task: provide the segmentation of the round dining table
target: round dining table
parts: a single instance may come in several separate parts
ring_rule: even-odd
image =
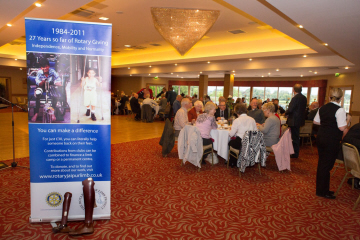
[[[217,128],[219,129],[214,129],[210,131],[211,138],[215,139],[214,140],[213,144],[213,148],[216,152],[217,150],[217,155],[223,158],[227,161],[228,157],[228,143],[230,140],[229,133],[229,129],[223,129]]]

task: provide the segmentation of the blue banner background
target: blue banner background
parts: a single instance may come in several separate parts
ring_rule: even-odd
[[[31,19],[25,19],[26,33],[26,52],[33,52],[56,53],[65,53],[79,55],[88,55],[111,56],[111,42],[112,28],[111,24],[96,24],[76,22],[61,21],[42,19]]]

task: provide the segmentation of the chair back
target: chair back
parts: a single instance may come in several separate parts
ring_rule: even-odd
[[[300,134],[312,134],[313,122],[308,120],[306,122],[305,120],[305,125],[301,127],[300,128]]]
[[[360,173],[360,160],[359,153],[356,147],[353,145],[347,143],[343,143],[342,146],[343,153],[344,159],[344,163],[346,171],[349,171],[349,169],[358,173],[359,175]]]
[[[21,101],[21,97],[16,97],[16,99],[18,104],[23,104],[22,99]]]

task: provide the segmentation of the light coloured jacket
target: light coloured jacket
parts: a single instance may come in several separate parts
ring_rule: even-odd
[[[275,157],[276,162],[279,170],[280,171],[287,169],[290,170],[290,155],[295,153],[294,152],[292,141],[291,133],[290,129],[289,129],[285,131],[285,132],[278,143],[274,145],[270,146],[273,150]]]
[[[188,125],[186,125],[180,132],[178,139],[178,150],[179,158],[182,159],[184,164],[188,161],[194,165],[200,168],[201,168],[201,161],[203,153],[203,141],[198,128],[194,126]]]

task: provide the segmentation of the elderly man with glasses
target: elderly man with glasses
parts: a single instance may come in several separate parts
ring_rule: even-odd
[[[228,120],[229,116],[229,112],[226,106],[226,102],[224,101],[220,101],[218,107],[218,108],[215,113],[215,116],[216,120],[221,120],[223,118],[227,120]]]

